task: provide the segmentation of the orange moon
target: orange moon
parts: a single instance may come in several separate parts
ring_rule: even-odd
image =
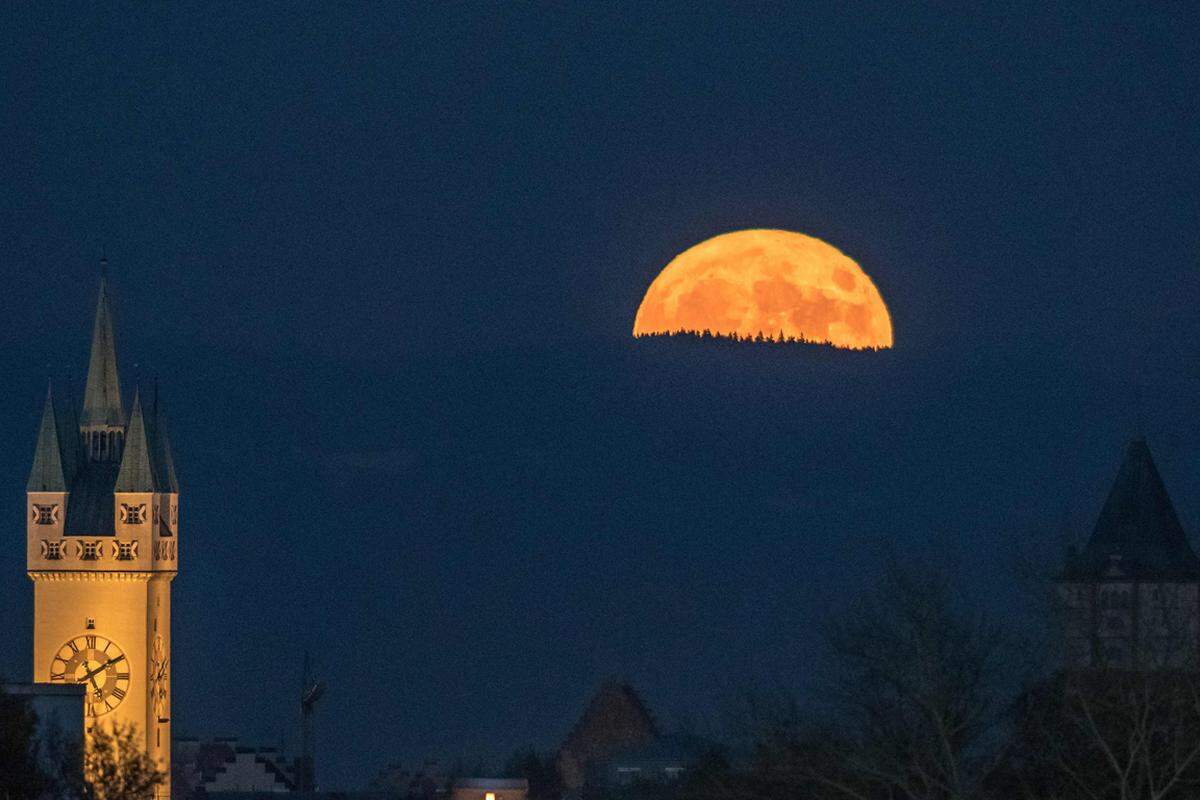
[[[852,349],[892,347],[893,335],[889,312],[873,282],[856,262],[831,245],[810,236],[781,230],[755,229],[722,234],[696,245],[674,258],[650,285],[638,310],[632,335],[710,331],[714,334],[794,338]]]

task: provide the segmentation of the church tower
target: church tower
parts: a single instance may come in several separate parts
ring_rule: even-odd
[[[106,276],[102,275],[95,317],[88,374],[81,413],[47,392],[27,492],[27,569],[34,586],[34,681],[73,682],[85,685],[85,725],[90,733],[97,725],[132,724],[145,739],[146,750],[168,777],[157,796],[169,797],[170,750],[171,583],[177,571],[178,489],[162,408],[156,395],[146,403],[136,392],[129,412],[123,404],[118,370],[113,317]]]
[[[1200,562],[1182,527],[1146,442],[1140,438],[1130,443],[1089,541],[1082,551],[1070,553],[1057,582],[1064,606],[1065,666],[1079,668],[1150,669],[1200,667]]]

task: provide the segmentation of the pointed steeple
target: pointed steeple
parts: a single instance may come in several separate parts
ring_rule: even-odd
[[[1096,576],[1111,574],[1132,577],[1161,578],[1200,577],[1200,562],[1183,529],[1145,440],[1138,438],[1130,443],[1087,546],[1075,560],[1074,569],[1068,564],[1067,573],[1081,570]]]
[[[64,468],[60,443],[59,424],[53,401],[52,392],[48,389],[43,411],[33,463],[27,485],[27,491],[68,492],[68,475]]]
[[[114,428],[124,426],[126,421],[121,398],[115,343],[113,317],[108,291],[106,269],[102,273],[95,317],[88,374],[80,424],[83,429],[102,427]]]
[[[125,438],[124,452],[117,477],[114,492],[153,492],[157,490],[157,483],[152,463],[152,449],[146,423],[142,411],[139,394],[135,394],[135,398],[127,434]]]
[[[164,491],[177,493],[179,491],[167,429],[165,405],[159,399],[156,384],[153,407],[150,416],[150,422],[152,453],[157,485],[160,491]]]

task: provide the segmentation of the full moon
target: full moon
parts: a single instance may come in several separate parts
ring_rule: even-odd
[[[633,336],[682,332],[697,333],[707,330],[714,334],[807,340],[849,349],[886,348],[894,344],[889,312],[873,282],[856,262],[831,245],[810,236],[781,230],[753,229],[722,234],[696,245],[674,258],[650,285],[638,310],[633,328]]]

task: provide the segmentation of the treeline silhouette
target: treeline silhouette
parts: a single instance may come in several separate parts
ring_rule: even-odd
[[[821,621],[824,669],[802,699],[783,690],[766,693],[747,691],[726,705],[729,735],[673,779],[635,769],[633,782],[584,786],[582,800],[1195,800],[1200,797],[1200,667],[1189,610],[1154,641],[1154,660],[1135,665],[1098,663],[1073,667],[1060,636],[1070,610],[1047,580],[1033,591],[1030,619],[1003,623],[964,597],[959,575],[920,564],[908,566],[891,559],[879,581]]]
[[[759,331],[755,334],[748,334],[714,332],[706,328],[701,330],[683,329],[661,332],[638,333],[634,338],[641,340],[663,340],[698,341],[728,345],[737,345],[750,344],[763,346],[780,347],[804,346],[819,348],[831,348],[861,352],[876,352],[887,349],[872,346],[864,347],[848,347],[836,345],[828,339],[819,340],[785,334],[781,329],[777,335]]]

